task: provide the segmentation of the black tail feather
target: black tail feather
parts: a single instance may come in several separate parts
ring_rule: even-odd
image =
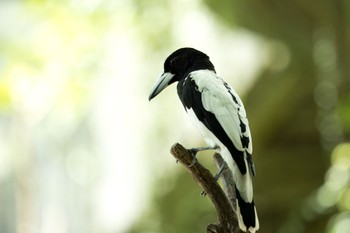
[[[241,195],[238,189],[236,187],[236,196],[238,205],[237,210],[239,207],[239,211],[242,217],[243,222],[247,230],[248,229],[253,228],[253,229],[257,229],[258,227],[256,216],[255,209],[254,201],[253,201],[249,203],[245,202],[241,196]],[[238,211],[237,214],[239,214]]]

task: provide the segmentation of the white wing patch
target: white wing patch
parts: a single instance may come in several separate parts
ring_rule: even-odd
[[[225,132],[232,141],[237,149],[241,151],[246,151],[250,154],[252,154],[252,143],[250,131],[246,114],[243,104],[237,93],[233,89],[213,72],[206,70],[199,70],[191,73],[190,77],[197,85],[202,97],[202,102],[205,109],[210,112],[213,113],[225,131]],[[244,137],[250,140],[246,149],[240,139]]]

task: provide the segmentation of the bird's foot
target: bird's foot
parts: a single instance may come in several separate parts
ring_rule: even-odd
[[[196,163],[198,162],[197,157],[196,159],[196,154],[201,151],[210,150],[214,150],[219,148],[220,147],[216,145],[214,146],[200,147],[188,149],[188,150],[192,155],[193,156],[193,160],[191,164],[188,166],[191,167]]]
[[[193,158],[192,161],[193,162],[189,165],[187,166],[190,167],[191,167],[195,165],[198,161],[196,157],[196,153],[199,152],[195,150],[198,148],[193,148],[188,150],[191,154]]]
[[[220,168],[218,173],[214,176],[215,181],[218,182],[219,178],[221,177],[223,172],[224,172],[224,170],[228,168],[226,163],[224,163]],[[205,197],[207,194],[204,190],[200,193],[201,198],[202,197]]]
[[[214,150],[219,148],[219,146],[215,145],[216,146],[212,146],[202,147],[192,148],[188,150],[191,154],[196,155],[198,152],[208,150]]]
[[[223,163],[219,170],[219,171],[214,177],[215,180],[218,181],[220,177],[221,177],[223,172],[224,172],[224,170],[228,168],[226,163]]]

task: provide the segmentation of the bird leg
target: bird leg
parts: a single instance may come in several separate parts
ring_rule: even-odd
[[[226,163],[223,163],[219,170],[219,171],[214,177],[216,181],[218,181],[225,169],[229,168],[228,167]]]
[[[225,169],[229,168],[228,167],[226,163],[223,163],[219,170],[219,171],[214,177],[215,181],[217,182],[222,175]],[[204,197],[208,194],[203,190],[200,195],[202,197]]]
[[[214,146],[201,147],[193,148],[189,149],[189,152],[194,155],[196,155],[198,152],[208,150],[214,150],[219,148],[220,147],[216,145]]]
[[[188,149],[188,151],[192,154],[193,158],[193,160],[191,164],[188,166],[191,167],[197,162],[198,162],[197,157],[196,159],[196,154],[201,151],[210,150],[214,150],[219,148],[220,147],[216,145],[212,147],[210,146],[204,147],[200,147]]]

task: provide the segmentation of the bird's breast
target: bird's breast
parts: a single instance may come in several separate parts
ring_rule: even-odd
[[[199,120],[192,108],[186,108],[186,111],[193,125],[198,129],[206,143],[209,145],[207,146],[213,147],[220,146],[221,143],[220,142],[214,134]]]

